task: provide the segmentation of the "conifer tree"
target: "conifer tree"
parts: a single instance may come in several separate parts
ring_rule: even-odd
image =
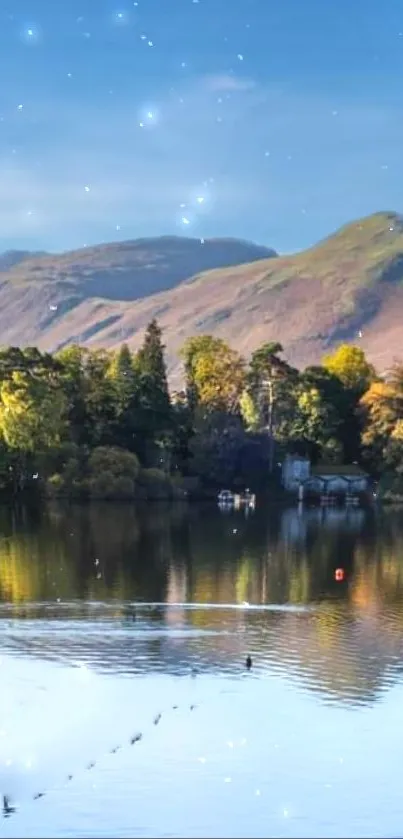
[[[152,319],[147,328],[143,344],[137,354],[135,361],[135,368],[139,376],[139,406],[141,413],[141,425],[143,436],[147,437],[149,441],[165,448],[168,446],[172,429],[172,414],[167,380],[167,376],[161,330],[156,319]]]

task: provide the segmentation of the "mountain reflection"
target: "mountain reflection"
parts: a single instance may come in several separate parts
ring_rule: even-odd
[[[140,509],[105,504],[88,506],[49,506],[39,510],[0,509],[0,616],[6,646],[35,655],[86,659],[99,667],[139,673],[152,669],[186,674],[196,661],[200,669],[240,673],[246,650],[254,656],[254,672],[263,675],[274,672],[294,680],[299,689],[315,690],[331,701],[371,702],[400,677],[403,659],[403,528],[399,512],[372,513],[359,510],[309,510],[266,508],[249,517],[235,511],[222,515],[215,508],[153,505]],[[335,568],[345,568],[344,582],[335,582]],[[247,605],[272,607],[264,609],[249,609]]]

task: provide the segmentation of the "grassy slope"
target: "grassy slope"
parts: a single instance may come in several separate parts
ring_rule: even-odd
[[[150,318],[157,315],[164,329],[171,371],[175,384],[178,378],[177,350],[187,336],[199,332],[210,332],[224,337],[246,354],[264,340],[281,340],[290,360],[299,364],[317,361],[326,350],[342,340],[357,340],[358,329],[363,331],[362,345],[376,363],[383,367],[403,350],[403,218],[391,213],[380,213],[348,225],[313,248],[295,255],[260,260],[247,264],[204,272],[177,286],[134,302],[112,299],[101,292],[106,281],[118,297],[119,287],[114,284],[122,270],[116,262],[116,245],[96,249],[97,257],[114,249],[113,260],[109,254],[108,277],[94,282],[94,255],[86,251],[57,258],[49,257],[57,274],[38,272],[38,260],[22,263],[2,276],[6,282],[0,285],[0,326],[3,343],[37,343],[44,348],[54,348],[70,341],[79,341],[94,346],[116,346],[126,339],[135,348],[141,340],[143,330]],[[126,260],[124,272],[133,274],[133,243],[128,243],[131,256],[120,254],[120,259]],[[145,268],[137,254],[136,270],[140,280]],[[155,252],[149,246],[147,260],[155,259]],[[57,313],[48,313],[53,301],[58,305]]]
[[[134,300],[170,288],[187,279],[197,272],[230,265],[244,263],[265,257],[276,256],[275,251],[255,244],[234,239],[208,239],[203,242],[199,239],[169,236],[105,244],[60,254],[32,255],[32,258],[24,258],[7,271],[7,280],[17,286],[35,283],[42,288],[50,284],[53,288],[58,287],[64,299],[69,295],[83,299],[89,296],[103,297],[109,300]]]

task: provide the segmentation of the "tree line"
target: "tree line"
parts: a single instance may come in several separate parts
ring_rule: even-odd
[[[54,354],[42,353],[36,348],[3,348],[0,352],[0,490],[14,494],[29,490],[77,497],[110,498],[151,498],[180,496],[185,492],[215,493],[217,487],[266,489],[279,483],[280,465],[287,451],[302,454],[317,462],[364,465],[389,491],[398,492],[403,471],[403,364],[396,363],[387,375],[379,376],[360,347],[344,344],[317,365],[298,370],[286,361],[281,344],[268,341],[256,349],[247,361],[222,339],[203,334],[186,340],[181,352],[184,376],[184,389],[170,394],[161,329],[155,319],[148,325],[141,348],[134,354],[125,343],[115,352],[70,346]]]

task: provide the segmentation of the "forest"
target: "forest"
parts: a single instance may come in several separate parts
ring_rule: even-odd
[[[359,464],[379,481],[379,494],[386,499],[403,497],[403,363],[398,362],[383,376],[374,369],[359,346],[342,344],[319,365],[297,370],[287,362],[281,344],[266,342],[255,350],[247,360],[219,338],[201,334],[187,340],[180,353],[183,366],[183,391],[169,391],[162,332],[156,320],[150,321],[141,348],[134,354],[125,343],[115,352],[71,345],[51,355],[33,347],[0,349],[0,491],[8,497],[29,493],[76,499],[160,499],[213,496],[220,487],[279,493],[282,458],[289,452],[309,455],[313,463]]]

